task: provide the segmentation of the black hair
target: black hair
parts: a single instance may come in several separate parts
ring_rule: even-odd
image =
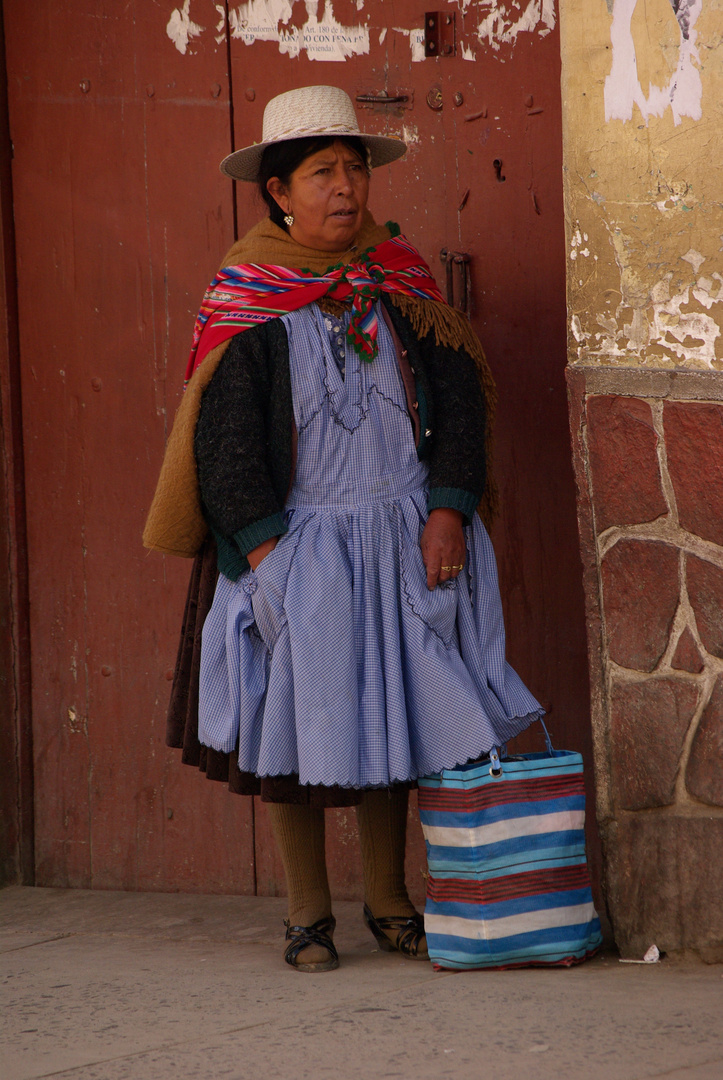
[[[292,174],[302,163],[305,159],[337,141],[342,143],[358,155],[365,167],[369,168],[367,149],[361,139],[356,136],[313,136],[272,143],[264,149],[259,168],[258,179],[258,189],[269,209],[269,217],[275,224],[288,231],[284,218],[284,212],[267,189],[267,183],[273,177],[277,177],[284,185],[288,184]]]

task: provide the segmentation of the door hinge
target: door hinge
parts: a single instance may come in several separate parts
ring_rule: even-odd
[[[455,12],[425,12],[425,26],[424,49],[425,58],[432,57],[450,57],[456,54]]]

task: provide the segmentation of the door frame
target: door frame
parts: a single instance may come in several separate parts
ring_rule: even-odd
[[[0,549],[0,817],[4,825],[0,832],[0,884],[34,884],[34,812],[28,574],[23,440],[12,175],[12,145],[9,122],[3,7],[0,1]]]

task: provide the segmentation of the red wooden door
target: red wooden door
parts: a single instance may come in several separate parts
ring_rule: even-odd
[[[275,893],[282,885],[263,810],[182,768],[177,754],[163,746],[163,718],[188,566],[141,551],[139,535],[181,383],[192,319],[204,286],[232,241],[262,215],[262,204],[248,184],[233,188],[216,170],[222,155],[260,138],[263,108],[270,96],[296,86],[332,82],[356,97],[400,96],[405,101],[357,104],[364,129],[403,136],[410,146],[405,159],[374,174],[371,205],[378,219],[394,218],[421,248],[444,287],[442,247],[470,255],[472,321],[485,345],[498,384],[497,471],[504,510],[494,532],[507,620],[510,661],[547,706],[556,742],[590,753],[585,632],[564,382],[565,308],[558,36],[552,3],[523,16],[512,4],[447,4],[441,16],[455,19],[454,53],[423,58],[424,7],[409,0],[339,0],[335,3],[253,0],[222,15],[210,0],[160,5],[80,2],[32,7],[5,0],[11,125],[14,142],[33,650],[37,865],[40,884]],[[359,895],[360,883],[352,816],[335,811],[329,842],[337,895]],[[408,858],[418,896],[423,851],[416,827]]]

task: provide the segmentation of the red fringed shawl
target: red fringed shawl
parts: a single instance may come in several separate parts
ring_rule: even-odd
[[[341,300],[352,297],[352,315],[347,334],[350,344],[361,358],[371,362],[377,353],[378,320],[373,306],[382,291],[445,302],[428,266],[416,248],[403,235],[397,235],[363,252],[352,262],[331,267],[324,275],[317,276],[310,270],[289,269],[281,266],[250,263],[225,267],[216,276],[206,292],[194,329],[192,348],[186,371],[186,383],[210,350],[237,333],[313,302],[326,295]]]

